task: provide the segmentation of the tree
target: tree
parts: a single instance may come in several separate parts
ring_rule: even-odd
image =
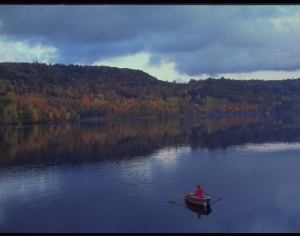
[[[7,111],[7,109],[4,105],[3,110],[2,119],[2,123],[6,125],[11,123],[11,119]]]

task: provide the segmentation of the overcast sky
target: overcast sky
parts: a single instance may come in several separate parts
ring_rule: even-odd
[[[187,82],[191,79],[221,78],[222,77],[234,79],[283,79],[300,77],[300,5],[211,5],[72,5],[0,5],[0,62],[35,62],[89,65],[102,65],[123,68],[140,69],[160,80]]]

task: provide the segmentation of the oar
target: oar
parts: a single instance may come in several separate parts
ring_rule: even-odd
[[[219,200],[221,200],[221,198],[218,198],[206,193],[203,193],[209,196],[213,197]]]
[[[169,201],[170,203],[174,203],[174,201],[179,199],[187,195],[188,194],[184,194],[184,195]],[[195,192],[193,192],[188,193],[191,194]]]
[[[217,199],[211,203],[208,204],[211,205],[221,200],[222,199]]]

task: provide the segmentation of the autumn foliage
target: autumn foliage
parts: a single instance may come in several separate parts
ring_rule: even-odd
[[[250,80],[246,81],[221,78],[217,79],[210,78],[203,80],[191,80],[185,84],[181,83],[161,81],[140,70],[122,69],[104,66],[88,66],[36,63],[0,63],[0,124],[46,123],[76,121],[83,118],[100,117],[121,117],[194,115],[226,113],[271,112],[300,112],[300,79],[290,79],[279,81]]]

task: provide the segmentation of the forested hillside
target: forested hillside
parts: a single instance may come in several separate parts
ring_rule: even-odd
[[[290,79],[278,81],[248,80],[235,80],[222,78],[218,79],[209,78],[204,80],[191,80],[186,84],[161,81],[140,70],[124,69],[102,66],[88,66],[36,63],[0,63],[0,124],[16,124],[73,121],[85,118],[96,117],[122,117],[145,116],[171,116],[175,115],[250,112],[300,112],[300,79]]]

